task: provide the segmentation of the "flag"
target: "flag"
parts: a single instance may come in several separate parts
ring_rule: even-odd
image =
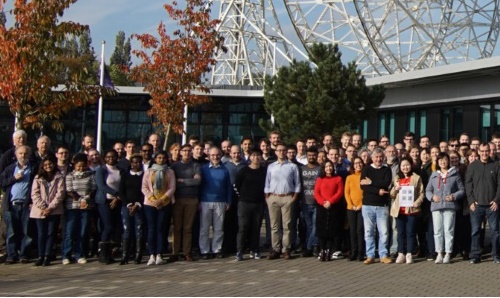
[[[114,88],[114,85],[110,76],[107,68],[105,64],[104,66],[103,83],[102,87]],[[99,74],[99,78],[100,80],[100,75],[102,72],[101,70]]]

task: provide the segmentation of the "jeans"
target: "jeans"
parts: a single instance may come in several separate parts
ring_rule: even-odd
[[[40,258],[50,255],[55,239],[57,235],[57,229],[59,225],[60,215],[50,215],[45,218],[35,218],[36,222],[38,237],[38,254]]]
[[[415,215],[407,215],[401,214],[394,220],[396,221],[397,231],[398,236],[397,249],[398,253],[413,253],[415,248],[416,236],[415,229],[416,231],[416,222],[419,216]]]
[[[117,223],[121,221],[116,217],[120,215],[115,210],[111,209],[110,204],[109,204],[111,200],[106,200],[110,201],[103,204],[97,204],[101,226],[101,241],[106,242],[111,240],[111,234],[112,234]],[[120,208],[119,204],[118,206],[114,208]]]
[[[375,228],[377,228],[379,236],[378,248],[380,257],[384,257],[388,256],[388,240],[389,232],[388,234],[389,222],[389,207],[385,206],[376,206],[362,205],[362,211],[365,235],[366,249],[366,254],[368,258],[375,258]]]
[[[472,229],[471,236],[471,244],[470,257],[475,259],[479,259],[481,255],[480,237],[481,225],[484,218],[487,218],[488,222],[491,232],[491,239],[492,249],[491,254],[493,258],[498,258],[498,253],[497,251],[499,238],[498,211],[491,211],[489,206],[476,205],[475,211],[470,210],[470,217]]]
[[[223,226],[226,209],[226,202],[201,202],[200,205],[201,209],[200,216],[200,232],[199,241],[200,251],[203,255],[211,252],[216,253],[220,253],[221,251],[224,234]],[[210,247],[209,234],[210,226],[213,226],[213,235],[212,244]]]
[[[316,235],[316,205],[314,204],[304,204],[306,203],[302,204],[302,214],[306,224],[306,240],[307,250],[312,250],[314,246],[318,246],[318,241]]]
[[[242,252],[245,246],[245,242],[248,238],[248,246],[251,251],[255,252],[259,252],[259,244],[261,223],[263,215],[262,204],[258,203],[249,203],[240,201],[238,204],[238,224],[239,230],[237,236],[237,248],[238,252]]]
[[[147,205],[143,205],[145,218],[146,218],[148,229],[148,239],[147,237],[148,244],[149,254],[154,255],[161,254],[163,250],[163,247],[165,235],[165,220],[170,210],[171,205],[170,204],[160,209]]]
[[[71,252],[73,251],[75,258],[78,259],[86,256],[88,252],[89,234],[89,221],[91,214],[92,210],[70,209],[66,211],[66,217],[65,230],[62,251],[62,258],[65,259],[69,258],[71,256]]]
[[[20,255],[23,258],[28,256],[28,249],[31,243],[32,239],[28,235],[28,228],[29,216],[30,210],[23,205],[11,205],[9,210],[4,212],[4,219],[6,226],[7,239],[6,240],[7,250],[7,254],[9,259],[18,259]]]
[[[447,253],[452,253],[453,249],[454,230],[455,222],[455,209],[443,209],[441,210],[432,211],[433,224],[434,232],[434,236],[435,248],[437,253],[442,253],[443,251]]]
[[[142,240],[143,234],[143,210],[142,212],[143,207],[137,209],[134,215],[132,217],[130,214],[127,206],[122,206],[121,211],[122,224],[123,226],[122,240],[130,239],[130,231],[134,229],[136,241]]]

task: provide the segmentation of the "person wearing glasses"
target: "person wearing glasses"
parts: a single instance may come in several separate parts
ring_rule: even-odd
[[[450,138],[448,142],[448,151],[449,151],[453,150],[458,151],[460,145],[458,139],[454,138]]]
[[[144,173],[147,169],[151,168],[154,163],[153,156],[153,147],[151,144],[147,143],[146,143],[141,146],[141,152],[143,169]]]
[[[385,150],[385,149],[389,144],[390,146],[390,141],[388,137],[386,135],[382,135],[379,140],[378,146],[381,148]]]
[[[404,145],[404,148],[409,151],[410,147],[414,146],[415,142],[415,134],[412,132],[406,132],[404,135],[404,139],[403,139],[405,147]]]

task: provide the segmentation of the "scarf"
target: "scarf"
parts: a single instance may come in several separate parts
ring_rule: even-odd
[[[166,165],[163,165],[153,164],[151,168],[151,170],[155,173],[154,182],[153,188],[156,190],[161,190],[163,189],[164,181],[164,176],[167,168]]]

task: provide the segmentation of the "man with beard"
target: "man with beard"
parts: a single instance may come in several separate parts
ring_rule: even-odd
[[[88,134],[82,138],[82,148],[81,152],[88,155],[90,149],[95,149],[94,137],[92,135]]]

